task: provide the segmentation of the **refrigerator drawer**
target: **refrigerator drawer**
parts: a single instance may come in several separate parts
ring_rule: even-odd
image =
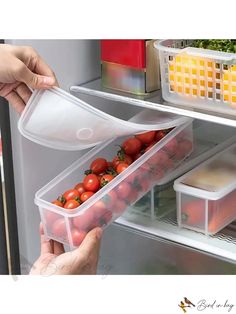
[[[107,142],[98,148],[93,149],[60,174],[43,188],[35,194],[35,202],[39,207],[41,218],[44,228],[44,232],[47,237],[68,245],[72,248],[80,245],[87,232],[97,226],[104,228],[120,216],[125,210],[129,206],[138,200],[154,186],[159,180],[163,179],[192,152],[193,144],[192,121],[191,121],[170,131],[162,140],[157,143],[129,166],[126,170],[117,176],[108,184],[94,194],[91,198],[75,209],[69,211],[51,203],[67,190],[72,188],[78,183],[83,181],[84,175],[84,171],[88,169],[95,158],[101,157],[105,158],[109,161],[113,159],[117,152],[117,148],[127,137],[114,139]],[[118,190],[122,184],[126,186],[126,195],[121,196]],[[184,150],[176,149],[179,142],[190,144],[184,146]]]

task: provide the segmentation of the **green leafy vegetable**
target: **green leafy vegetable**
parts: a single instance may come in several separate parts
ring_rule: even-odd
[[[192,47],[207,49],[221,51],[223,52],[236,53],[236,39],[198,39],[200,40],[195,40],[189,45]]]

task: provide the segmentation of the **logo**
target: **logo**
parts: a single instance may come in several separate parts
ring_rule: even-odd
[[[212,310],[215,310],[216,312],[220,310],[224,310],[230,313],[235,306],[235,305],[228,300],[221,302],[216,301],[218,300],[209,301],[205,299],[201,299],[200,301],[194,303],[191,301],[186,297],[184,297],[183,300],[182,299],[178,305],[178,307],[184,312],[182,313],[186,313],[190,310],[194,310],[200,312],[205,312],[209,313],[208,309],[209,310],[212,312]]]
[[[185,313],[187,313],[187,308],[195,307],[195,306],[188,298],[184,297],[184,300],[179,302],[181,303],[177,305],[182,309],[182,311]]]

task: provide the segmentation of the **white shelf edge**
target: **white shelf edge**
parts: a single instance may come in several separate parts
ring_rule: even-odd
[[[236,244],[224,241],[217,238],[211,237],[206,236],[202,234],[185,229],[181,229],[178,227],[164,222],[158,221],[152,221],[148,218],[141,215],[136,215],[132,214],[130,220],[122,216],[115,221],[116,224],[123,226],[131,230],[138,231],[142,233],[147,236],[149,235],[163,239],[181,245],[186,246],[192,249],[203,252],[203,253],[217,257],[232,263],[236,264]]]
[[[128,104],[147,108],[160,111],[188,117],[197,119],[211,122],[225,125],[233,127],[236,127],[236,119],[231,119],[226,117],[222,117],[211,114],[204,113],[180,108],[159,103],[153,102],[147,99],[142,99],[134,98],[105,91],[88,88],[86,85],[87,84],[79,86],[71,86],[69,91],[73,92],[82,93],[88,95],[95,96],[110,100],[127,103]]]

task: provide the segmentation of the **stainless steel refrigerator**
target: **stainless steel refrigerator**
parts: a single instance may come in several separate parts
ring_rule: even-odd
[[[131,209],[105,230],[103,238],[99,262],[98,273],[103,275],[114,274],[236,274],[236,223],[232,224],[213,236],[208,236],[192,231],[178,228],[175,215],[165,219],[153,219],[144,215],[140,215]],[[8,40],[5,42],[16,45],[29,45],[35,48],[39,53],[53,69],[57,77],[61,88],[70,91],[72,86],[81,86],[73,89],[73,94],[100,109],[117,117],[128,119],[134,114],[142,110],[145,106],[154,110],[160,110],[158,106],[152,105],[158,103],[158,99],[151,95],[149,98],[137,98],[134,103],[133,96],[101,88],[100,44],[98,40]],[[85,151],[78,151],[72,152],[55,150],[38,145],[22,137],[17,128],[18,115],[10,108],[10,120],[14,176],[17,231],[19,244],[20,269],[22,274],[27,274],[32,264],[39,255],[39,226],[40,218],[37,206],[33,203],[35,192],[82,155]],[[208,140],[213,146],[236,133],[234,118],[220,116],[213,113],[206,115],[202,112],[183,110],[172,108],[171,110],[177,114],[189,116],[194,118],[194,135],[199,144],[204,146]],[[172,203],[170,210],[175,211],[175,204]],[[208,138],[203,130],[209,130]],[[12,210],[9,205],[8,211]],[[165,105],[161,110],[165,110]]]

